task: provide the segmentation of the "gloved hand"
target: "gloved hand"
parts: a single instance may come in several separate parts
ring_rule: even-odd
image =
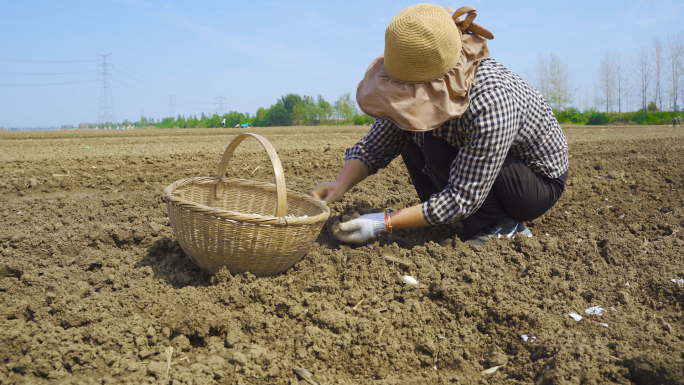
[[[376,213],[364,215],[346,222],[339,223],[339,229],[334,229],[333,233],[337,239],[343,242],[359,244],[364,244],[369,240],[376,237],[386,231],[385,212],[380,213]]]

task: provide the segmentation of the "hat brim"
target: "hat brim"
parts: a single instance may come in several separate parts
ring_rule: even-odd
[[[486,39],[474,34],[464,34],[460,57],[450,70],[440,76],[424,82],[403,82],[390,77],[384,69],[384,54],[374,60],[369,67],[362,81],[358,84],[356,97],[359,108],[368,115],[391,121],[401,129],[416,132],[430,131],[453,119],[460,117],[467,109],[470,103],[469,90],[475,79],[480,60],[490,57]]]

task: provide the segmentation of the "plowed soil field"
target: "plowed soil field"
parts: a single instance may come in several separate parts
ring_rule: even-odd
[[[480,248],[463,243],[464,231],[459,225],[397,232],[361,247],[343,245],[331,237],[330,225],[344,215],[407,207],[419,202],[400,158],[352,190],[342,201],[331,205],[331,217],[306,256],[283,275],[258,278],[250,274],[232,275],[224,269],[212,277],[190,262],[173,235],[161,191],[173,181],[194,176],[214,176],[224,148],[239,131],[233,129],[35,132],[0,132],[0,384],[143,383],[203,384],[226,383],[348,384],[387,383],[684,384],[684,129],[665,127],[567,127],[571,158],[568,185],[559,203],[543,217],[528,224],[533,238],[495,239]],[[320,181],[333,180],[344,161],[343,152],[364,134],[368,127],[251,128],[271,141],[280,154],[289,189],[307,193]],[[273,175],[265,154],[254,140],[247,140],[237,151],[227,175],[271,182]],[[421,282],[416,286],[402,285],[400,276],[411,275]],[[293,372],[302,367],[312,374],[308,381]],[[596,305],[605,310],[599,315],[585,312]],[[569,313],[583,317],[578,322]]]

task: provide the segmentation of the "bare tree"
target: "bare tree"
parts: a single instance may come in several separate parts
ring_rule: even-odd
[[[646,46],[641,46],[635,56],[633,62],[633,69],[640,96],[641,109],[646,112],[648,100],[647,99],[647,94],[650,82],[653,76],[652,69],[652,62],[651,58],[652,56],[649,50]]]
[[[550,57],[548,70],[549,78],[548,94],[547,98],[551,104],[558,112],[564,109],[568,103],[572,102],[575,90],[571,87],[569,76],[569,71],[567,66],[557,55],[553,54]]]
[[[583,87],[578,87],[576,91],[577,91],[577,94],[575,99],[577,102],[576,101],[577,109],[580,111],[584,111],[588,109],[590,107],[589,102],[589,90],[587,86]]]
[[[531,85],[534,85],[534,80],[533,76],[528,68],[525,68],[522,73],[522,78]]]
[[[612,121],[613,108],[615,102],[616,78],[615,63],[609,52],[606,52],[605,57],[601,60],[598,87],[602,94],[601,100],[606,106],[606,112],[610,112]]]
[[[589,93],[590,95],[589,87],[587,86],[585,86],[585,91],[584,100],[584,104],[583,102],[584,110],[582,111],[585,111],[590,108],[589,99]]]
[[[667,44],[666,59],[670,85],[670,89],[672,100],[672,107],[673,111],[677,111],[678,105],[679,90],[682,74],[682,65],[681,61],[684,57],[684,46],[682,42],[682,33],[674,34],[667,33]]]
[[[600,95],[599,83],[595,83],[594,86],[593,100],[593,104],[592,107],[597,110],[599,105],[603,104],[603,100]]]
[[[621,121],[621,116],[623,99],[627,96],[626,92],[629,88],[628,84],[629,82],[629,72],[626,66],[621,57],[620,53],[617,53],[614,58],[613,63],[615,74],[615,81],[616,93],[618,108],[618,121]]]
[[[537,64],[535,69],[536,75],[536,86],[538,90],[542,95],[545,99],[549,100],[549,68],[548,61],[545,55],[540,52],[538,56]]]
[[[626,112],[633,112],[635,109],[635,99],[638,95],[637,96],[637,91],[633,86],[631,80],[626,88],[628,90],[626,91],[627,101],[627,107]]]
[[[631,88],[629,84],[624,88],[623,94],[624,92],[624,98],[625,112],[630,112],[632,107],[632,103],[633,93],[632,86]]]
[[[581,88],[578,88],[577,91],[577,108],[580,112],[582,109],[582,93]]]
[[[659,107],[662,112],[662,96],[661,82],[663,67],[663,60],[662,45],[660,40],[658,37],[654,37],[652,43],[652,53],[654,84],[654,101]]]
[[[684,101],[684,76],[680,76],[680,83],[679,87],[680,97],[679,95],[680,100]],[[680,74],[684,74],[684,62],[682,61],[680,61],[680,70],[681,68]],[[683,105],[682,110],[684,110],[684,106]]]

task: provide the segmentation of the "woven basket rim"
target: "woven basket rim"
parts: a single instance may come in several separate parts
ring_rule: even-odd
[[[163,194],[166,202],[179,206],[183,209],[201,214],[219,218],[259,225],[284,226],[296,226],[309,225],[325,221],[329,216],[330,211],[327,205],[323,202],[319,201],[308,195],[303,194],[286,188],[287,196],[302,199],[321,209],[321,213],[315,216],[309,217],[297,217],[293,218],[277,217],[270,215],[265,215],[245,214],[227,210],[211,207],[177,197],[173,194],[177,189],[193,184],[216,184],[220,182],[230,185],[236,185],[246,187],[260,188],[269,191],[276,192],[276,185],[271,183],[235,178],[194,177],[179,180],[174,182],[163,190]]]

